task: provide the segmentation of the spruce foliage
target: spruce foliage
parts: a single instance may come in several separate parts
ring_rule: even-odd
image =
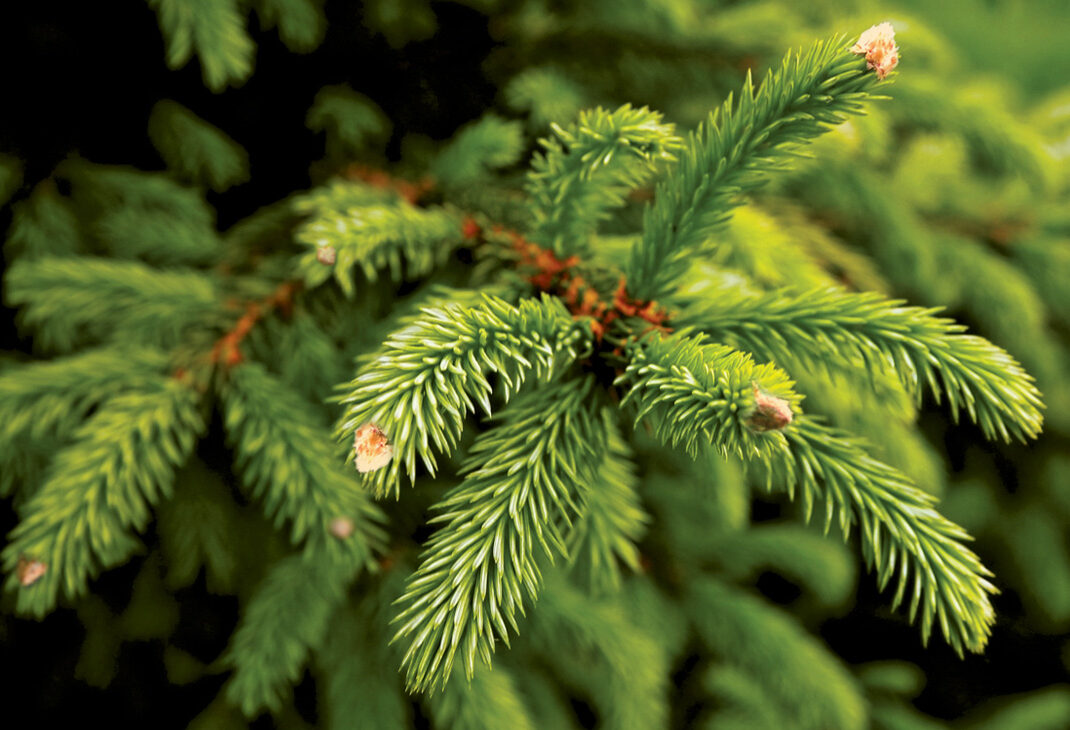
[[[926,641],[936,632],[957,653],[984,651],[993,628],[998,580],[969,546],[970,533],[937,509],[943,471],[913,423],[926,397],[994,442],[1030,442],[1043,432],[1045,402],[1031,374],[1052,383],[1068,352],[1047,336],[1046,311],[1065,312],[1065,219],[1057,216],[997,257],[963,230],[998,224],[962,204],[976,189],[932,195],[887,186],[872,170],[892,159],[893,127],[921,131],[952,162],[983,165],[997,180],[1013,172],[1037,196],[1066,188],[1039,141],[921,76],[893,95],[842,34],[792,50],[762,76],[731,71],[735,91],[697,113],[676,102],[663,113],[615,98],[616,85],[562,63],[528,64],[505,83],[504,101],[528,122],[485,113],[439,145],[408,139],[396,174],[380,170],[392,124],[375,102],[342,85],[318,93],[305,123],[325,138],[325,157],[312,168],[315,184],[219,233],[203,188],[221,192],[248,179],[249,159],[237,141],[174,101],[156,105],[147,130],[168,171],[149,173],[70,159],[14,205],[3,291],[40,358],[0,369],[0,495],[14,497],[20,518],[1,554],[16,612],[36,619],[71,604],[100,628],[113,618],[85,595],[95,575],[132,558],[154,521],[167,571],[146,560],[144,595],[191,584],[203,566],[210,589],[239,595],[243,616],[217,666],[232,673],[201,723],[292,713],[291,688],[311,669],[327,727],[409,727],[416,707],[437,728],[576,727],[567,698],[581,695],[608,728],[659,728],[673,721],[669,674],[691,644],[703,655],[704,727],[925,727],[903,698],[915,690],[911,668],[884,665],[852,670],[793,618],[747,589],[761,570],[774,570],[800,585],[804,604],[832,611],[851,596],[855,562],[846,544],[856,527],[861,560]],[[760,2],[724,10],[720,26],[658,4],[630,3],[618,11],[597,6],[568,20],[588,41],[677,39],[666,64],[693,72],[707,43],[732,54],[729,28],[765,27],[768,48],[793,35]],[[246,3],[152,0],[173,68],[197,56],[210,90],[242,83],[252,71],[254,45],[244,29]],[[323,39],[323,12],[317,0],[260,0],[247,5],[295,51],[309,51]],[[1056,542],[1070,510],[1056,483],[1065,463],[1046,457],[1041,486],[1052,512],[1030,506],[1007,518]],[[434,32],[431,5],[413,0],[409,19],[388,3],[368,3],[366,18],[393,46]],[[1035,562],[1022,530],[996,526],[994,501],[965,492],[949,501],[968,527],[1000,534],[1014,561]],[[840,543],[798,524],[749,525],[751,488],[774,491]],[[201,479],[196,452],[216,416],[233,460],[235,488]],[[1056,560],[1045,576],[1025,569],[1053,623],[1070,617],[1070,567]],[[1056,691],[1004,711],[1007,716],[1064,718],[1066,697]],[[525,38],[531,7],[510,14],[502,32],[530,51],[556,32]],[[0,199],[21,189],[21,165],[0,156]],[[960,264],[993,289],[982,296],[942,274]],[[658,61],[646,59],[632,81],[656,100]],[[1011,185],[988,181],[1008,216],[1026,209]],[[945,302],[1010,352],[940,312]],[[165,631],[129,624],[129,637]],[[565,60],[575,37],[555,37]],[[859,153],[850,136],[875,140]]]

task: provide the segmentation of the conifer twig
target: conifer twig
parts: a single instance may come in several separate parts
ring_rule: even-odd
[[[559,301],[549,298],[523,301],[515,307],[498,298],[486,294],[479,305],[468,308],[453,304],[426,309],[412,324],[388,338],[380,355],[366,365],[345,388],[340,401],[347,405],[339,431],[350,440],[363,425],[373,423],[389,440],[394,456],[389,465],[372,473],[369,480],[378,496],[396,493],[402,469],[415,481],[417,455],[432,474],[437,470],[433,449],[449,454],[458,442],[467,412],[474,412],[476,402],[489,416],[492,387],[487,375],[497,374],[506,397],[518,390],[530,374],[544,382],[574,359],[585,328],[573,321]]]
[[[536,599],[541,581],[539,559],[567,555],[558,522],[568,524],[578,510],[576,497],[586,490],[605,438],[601,421],[588,403],[593,382],[589,377],[535,389],[510,406],[499,424],[476,440],[465,465],[466,477],[438,506],[439,514],[431,521],[443,525],[430,540],[402,598],[395,641],[404,641],[406,647],[402,664],[410,690],[436,690],[450,677],[458,658],[470,678],[475,671],[477,659],[488,665],[497,639],[509,643],[509,627],[516,631],[518,614],[524,614],[525,599]]]
[[[727,338],[734,344],[757,355],[785,362],[802,359],[818,367],[825,362],[860,362],[871,374],[892,371],[919,400],[925,386],[940,400],[944,395],[954,418],[964,409],[989,438],[1018,439],[1036,438],[1042,428],[1041,398],[1033,380],[1011,355],[982,338],[962,333],[966,327],[934,315],[940,308],[919,308],[872,293],[853,293],[830,289],[798,293],[778,291],[755,297],[723,297],[679,318],[679,323],[698,325],[716,339]]]
[[[865,71],[865,62],[849,52],[841,37],[817,43],[807,50],[788,54],[775,71],[770,71],[756,91],[749,74],[736,103],[730,96],[688,140],[677,167],[657,187],[654,205],[645,212],[642,240],[634,247],[626,269],[629,293],[642,300],[661,299],[688,264],[683,256],[702,244],[713,228],[725,221],[741,200],[741,195],[764,184],[766,172],[784,165],[799,144],[822,134],[850,113],[860,113],[876,76]]]

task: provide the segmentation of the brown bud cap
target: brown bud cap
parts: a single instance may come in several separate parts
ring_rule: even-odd
[[[332,519],[329,524],[329,530],[330,534],[339,539],[344,540],[350,537],[353,533],[355,528],[353,522],[350,518],[343,516],[339,516]]]
[[[21,585],[26,587],[31,585],[42,577],[47,571],[47,566],[44,562],[24,556],[20,556],[17,563],[16,570],[16,575]]]
[[[354,449],[356,460],[356,467],[359,472],[364,473],[377,470],[387,465],[393,457],[393,449],[383,431],[373,423],[367,423],[356,430],[354,441]]]
[[[326,245],[317,247],[316,258],[318,262],[326,266],[331,266],[335,264],[336,258],[336,250],[331,246]]]
[[[754,390],[755,406],[753,411],[745,417],[745,423],[754,432],[764,432],[772,430],[780,430],[792,422],[793,416],[789,402],[761,390],[758,385],[754,384]]]

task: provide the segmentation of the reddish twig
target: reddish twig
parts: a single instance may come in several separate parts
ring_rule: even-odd
[[[265,316],[277,309],[285,316],[289,316],[292,310],[293,298],[299,287],[299,281],[286,281],[279,285],[271,295],[259,302],[249,302],[246,306],[245,311],[232,328],[215,343],[210,354],[210,361],[214,364],[222,363],[227,368],[240,364],[244,358],[240,349],[241,343],[257,323]]]

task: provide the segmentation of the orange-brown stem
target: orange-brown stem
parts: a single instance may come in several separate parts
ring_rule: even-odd
[[[435,180],[428,175],[415,182],[396,177],[380,169],[355,163],[348,166],[342,173],[347,179],[360,180],[374,187],[392,190],[411,204],[415,204],[435,187]]]
[[[244,359],[240,346],[253,327],[265,316],[276,310],[288,317],[292,311],[293,299],[301,283],[294,281],[288,281],[281,284],[266,298],[260,302],[249,302],[246,306],[245,311],[232,328],[216,341],[210,353],[210,361],[214,364],[222,363],[228,369],[241,363]]]

